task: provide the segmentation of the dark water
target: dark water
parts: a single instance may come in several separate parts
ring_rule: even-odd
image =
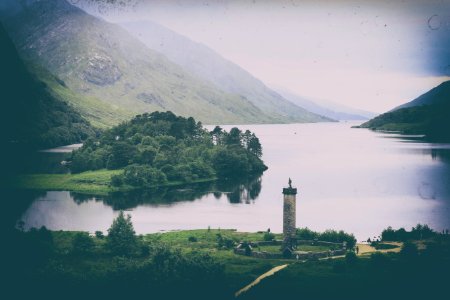
[[[264,125],[238,126],[242,129],[249,129],[257,134],[264,148],[264,161],[269,167],[262,177],[238,183],[224,182],[148,192],[137,192],[125,195],[117,194],[101,198],[83,196],[68,192],[49,192],[38,195],[22,216],[26,228],[44,226],[52,229],[96,231],[108,228],[119,209],[126,209],[131,215],[136,231],[142,233],[166,230],[204,228],[233,228],[243,231],[271,230],[277,232],[282,232],[282,191],[290,176],[299,191],[297,198],[297,226],[316,230],[341,229],[354,233],[359,240],[377,235],[387,226],[410,228],[418,223],[426,223],[436,230],[450,228],[450,145],[424,143],[419,138],[373,132],[363,129],[350,129],[356,123],[321,123],[316,124]]]

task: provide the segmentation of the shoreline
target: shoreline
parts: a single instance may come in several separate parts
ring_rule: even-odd
[[[114,170],[103,170],[90,171],[74,174],[20,174],[1,182],[0,188],[7,188],[31,190],[62,191],[67,191],[85,194],[103,196],[107,195],[112,192],[127,192],[135,190],[153,189],[167,187],[173,187],[188,184],[193,184],[217,181],[216,177],[199,179],[188,182],[175,181],[149,187],[137,187],[126,185],[119,187],[115,187],[111,186],[111,176],[121,174],[124,169]]]

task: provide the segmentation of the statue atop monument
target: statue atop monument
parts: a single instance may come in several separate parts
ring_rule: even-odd
[[[292,188],[292,181],[290,177],[289,178],[289,182],[288,180],[289,188],[293,189]]]

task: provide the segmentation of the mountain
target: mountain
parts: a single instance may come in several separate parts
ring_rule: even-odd
[[[72,91],[88,100],[81,104],[74,98],[74,106],[82,107],[88,120],[104,124],[111,123],[111,119],[121,120],[134,114],[159,110],[169,110],[183,116],[192,116],[205,123],[271,123],[293,121],[285,116],[262,110],[243,96],[222,91],[213,85],[190,74],[158,52],[150,49],[119,26],[107,22],[90,15],[64,1],[48,0],[33,2],[13,16],[6,19],[7,28],[22,57],[43,66],[60,79]],[[93,101],[100,107],[108,107],[109,120],[100,110],[91,108]],[[303,121],[318,121],[324,119],[310,113]]]
[[[403,108],[418,106],[429,105],[436,105],[443,104],[449,101],[450,89],[450,81],[447,81],[432,89],[428,92],[411,101],[397,107],[392,110],[393,111]]]
[[[121,23],[119,24],[150,48],[163,54],[170,60],[201,79],[210,82],[220,89],[229,93],[240,95],[262,110],[266,114],[273,116],[277,121],[288,122],[306,122],[333,121],[328,118],[316,115],[293,103],[287,100],[277,93],[269,88],[262,82],[237,65],[227,60],[211,49],[204,45],[193,41],[163,26],[148,20],[142,21]]]
[[[295,94],[282,88],[275,88],[276,93],[277,92],[285,98],[297,105],[309,111],[332,119],[339,120],[366,120],[375,116],[376,114],[369,112],[352,108],[329,101],[321,100],[311,100]]]
[[[450,81],[446,81],[438,86],[417,98],[388,112],[376,117],[358,127],[365,128],[376,130],[396,131],[411,134],[425,134],[428,139],[434,141],[450,141],[450,118],[448,117],[450,114]]]
[[[0,22],[0,43],[2,47],[0,59],[1,66],[0,70],[1,94],[1,110],[0,123],[2,150],[12,145],[25,148],[38,148],[51,147],[80,142],[95,133],[88,122],[68,104],[54,95],[48,85],[31,74],[21,59],[2,24]],[[67,88],[62,85],[61,90],[69,92]]]

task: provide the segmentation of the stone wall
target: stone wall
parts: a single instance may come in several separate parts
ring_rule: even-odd
[[[298,245],[304,244],[311,245],[334,245],[342,247],[342,248],[335,250],[331,250],[316,252],[310,252],[294,251],[290,259],[307,260],[311,260],[329,257],[336,256],[345,255],[347,251],[343,247],[342,243],[335,243],[323,241],[303,240],[296,240]],[[263,251],[257,251],[254,249],[258,246],[271,245],[281,245],[283,241],[279,240],[273,240],[271,241],[264,241],[249,243],[252,249],[248,256],[257,258],[270,259],[286,259],[281,252],[279,253],[275,253]],[[241,244],[234,249],[234,253],[240,255],[247,255],[245,248],[241,248]]]

